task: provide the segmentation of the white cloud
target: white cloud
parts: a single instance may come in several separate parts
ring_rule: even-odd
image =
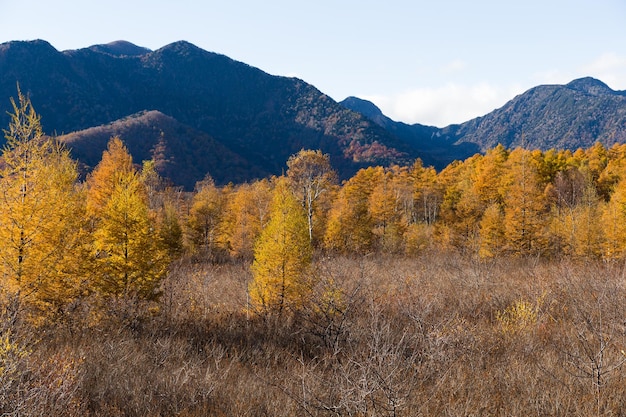
[[[551,69],[549,70],[545,70],[533,73],[532,79],[537,87],[538,85],[559,84],[566,84],[583,75],[576,76],[572,74],[566,73],[560,70],[556,69]]]
[[[362,97],[373,102],[380,107],[384,114],[395,120],[407,123],[417,123],[442,127],[452,124],[461,123],[486,114],[502,106],[516,95],[524,91],[519,85],[513,85],[503,88],[484,82],[473,85],[464,85],[452,83],[437,88],[421,88],[390,96],[376,96]]]
[[[589,64],[583,67],[583,71],[589,75],[599,79],[607,84],[613,89],[618,90],[622,90],[626,89],[626,56],[620,55],[611,52],[603,54]]]
[[[561,69],[549,69],[534,73],[532,79],[536,85],[545,84],[566,84],[578,78],[589,76],[596,78],[605,83],[614,90],[626,90],[626,56],[616,54],[617,53],[605,53],[586,63],[580,65],[572,71],[565,71]]]

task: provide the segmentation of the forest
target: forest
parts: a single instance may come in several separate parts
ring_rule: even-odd
[[[133,161],[121,137],[112,137],[99,163],[84,179],[68,148],[42,132],[40,118],[27,98],[19,91],[5,135],[0,181],[0,415],[13,416],[437,416],[626,415],[626,286],[626,144],[605,148],[600,142],[588,149],[539,151],[499,146],[438,171],[417,160],[410,166],[367,167],[340,183],[326,153],[304,149],[288,158],[284,175],[218,187],[209,175],[188,193],[159,176],[159,160]]]

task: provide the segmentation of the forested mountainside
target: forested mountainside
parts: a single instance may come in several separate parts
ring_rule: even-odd
[[[135,114],[108,124],[59,136],[60,140],[67,144],[72,150],[72,155],[80,161],[83,174],[100,161],[102,152],[110,138],[116,136],[123,138],[126,145],[131,151],[136,161],[154,159],[156,168],[160,175],[170,180],[173,184],[180,185],[189,190],[193,189],[196,182],[209,174],[220,184],[230,182],[240,183],[253,177],[263,177],[267,172],[231,150],[206,133],[183,124],[171,117],[154,110]]]
[[[187,130],[192,129],[209,136],[250,165],[258,168],[244,173],[246,178],[280,173],[288,156],[303,148],[320,149],[332,155],[333,165],[345,176],[366,165],[408,162],[417,156],[415,150],[360,114],[346,109],[312,86],[299,79],[274,76],[225,56],[205,51],[187,42],[176,42],[155,51],[145,51],[124,43],[60,52],[44,41],[11,42],[0,45],[0,98],[1,125],[7,125],[6,111],[10,109],[9,97],[15,97],[17,82],[41,115],[45,133],[66,134],[120,121],[141,112],[158,111],[175,120]],[[207,155],[212,144],[200,140],[197,144],[187,143],[188,152],[215,158],[228,158],[227,154]],[[231,169],[222,174],[214,172],[209,174],[229,181],[242,179],[240,169],[230,178]],[[121,138],[129,143],[138,143],[143,135],[137,130],[137,136]],[[193,172],[182,175],[199,180]],[[79,146],[74,136],[72,146]],[[188,165],[179,169],[194,169]]]
[[[484,151],[500,143],[509,148],[520,147],[531,149],[547,150],[553,148],[574,150],[591,146],[597,141],[608,147],[626,141],[626,92],[613,90],[601,81],[588,77],[575,80],[565,85],[544,85],[533,88],[511,100],[502,107],[484,116],[459,125],[453,125],[442,129],[440,133],[443,137],[460,142],[476,143]]]
[[[573,151],[579,148],[588,148],[598,141],[607,147],[626,141],[626,92],[613,90],[601,81],[588,77],[575,80],[565,85],[543,85],[535,87],[512,99],[503,106],[484,116],[460,124],[439,128],[417,124],[409,125],[389,119],[372,103],[352,97],[344,100],[341,104],[366,116],[397,136],[416,147],[429,150],[429,156],[443,155],[442,161],[448,160],[445,155],[451,155],[459,159],[472,155],[474,151],[484,152],[500,144],[510,149],[520,147],[545,151],[553,148]]]
[[[74,155],[88,171],[105,148],[107,134],[120,135],[137,162],[153,156],[160,157],[159,173],[188,188],[209,173],[219,184],[249,180],[282,173],[288,156],[302,149],[319,149],[330,155],[332,165],[345,180],[359,169],[371,165],[410,164],[417,158],[439,170],[455,160],[461,160],[501,143],[508,148],[523,146],[530,149],[574,149],[591,146],[596,140],[607,146],[626,140],[626,93],[612,90],[600,81],[590,78],[577,79],[566,85],[538,86],[516,97],[499,109],[465,123],[442,128],[392,121],[371,103],[352,97],[338,103],[313,86],[300,79],[272,75],[223,55],[206,51],[182,40],[153,51],[122,41],[75,50],[58,51],[44,40],[0,44],[0,125],[8,125],[9,98],[17,95],[17,84],[28,95],[40,115],[45,133],[59,136],[71,146]]]
[[[399,121],[395,121],[383,114],[381,110],[371,102],[355,97],[349,97],[339,103],[347,108],[360,113],[376,123],[390,133],[417,150],[423,163],[441,170],[450,163],[456,160],[462,160],[477,153],[481,150],[478,144],[462,141],[452,135],[444,136],[440,134],[442,129],[432,126],[417,124],[410,125]]]

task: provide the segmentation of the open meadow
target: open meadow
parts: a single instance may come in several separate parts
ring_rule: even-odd
[[[454,254],[435,253],[418,257],[322,257],[315,259],[310,274],[315,275],[313,295],[296,309],[287,308],[279,314],[258,314],[248,308],[249,267],[241,263],[197,263],[187,260],[178,261],[162,284],[164,293],[160,308],[135,321],[132,305],[110,305],[111,314],[94,324],[89,300],[81,301],[66,321],[34,330],[5,308],[3,324],[11,322],[14,330],[0,342],[0,411],[6,415],[109,416],[429,416],[624,415],[625,407],[626,292],[624,263],[547,261],[532,258],[483,261]]]

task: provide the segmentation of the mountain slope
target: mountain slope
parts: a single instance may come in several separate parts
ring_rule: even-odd
[[[384,115],[380,109],[371,102],[354,97],[349,97],[339,103],[347,108],[362,114],[413,148],[419,151],[419,156],[426,165],[431,165],[438,169],[442,169],[454,160],[462,160],[480,151],[479,147],[473,143],[459,141],[455,143],[456,139],[442,136],[439,128],[418,124],[409,125],[404,123],[395,121]]]
[[[228,149],[205,133],[189,127],[158,111],[148,111],[139,113],[108,124],[79,131],[57,137],[72,149],[72,155],[80,161],[87,171],[99,162],[110,138],[116,136],[122,137],[129,151],[137,162],[153,159],[160,174],[174,183],[188,189],[193,189],[195,183],[209,172],[217,183],[225,183],[229,181],[242,182],[251,176],[263,176],[262,170]]]
[[[49,133],[68,133],[105,125],[140,112],[156,110],[173,118],[183,125],[209,135],[226,148],[260,169],[248,176],[278,174],[283,170],[288,157],[302,148],[320,149],[331,154],[332,162],[344,177],[369,164],[405,163],[414,158],[415,150],[379,126],[359,114],[346,109],[310,85],[299,79],[274,76],[225,56],[205,51],[187,42],[176,42],[151,52],[127,43],[118,43],[62,52],[57,51],[45,41],[11,42],[0,45],[0,97],[7,97],[0,104],[0,122],[7,124],[8,97],[15,96],[18,81],[23,91],[28,92],[36,110],[41,114],[45,131]],[[236,180],[225,175],[224,181]]]
[[[46,41],[0,43],[0,126],[8,126],[9,97],[16,97],[18,82],[23,92],[28,93],[47,133],[61,135],[87,169],[97,163],[110,135],[120,135],[138,162],[155,155],[161,158],[160,173],[189,188],[208,173],[220,183],[238,182],[283,172],[288,157],[303,148],[319,149],[331,155],[331,162],[344,179],[360,168],[374,164],[410,163],[417,157],[440,169],[455,159],[462,159],[501,143],[508,147],[522,146],[539,149],[588,147],[598,140],[608,146],[618,142],[626,142],[626,93],[612,90],[599,80],[583,78],[564,85],[538,86],[516,97],[499,109],[465,123],[442,128],[392,121],[371,103],[352,97],[339,104],[303,80],[272,75],[222,55],[206,51],[184,41],[176,42],[153,51],[122,41],[75,50],[59,52]]]
[[[482,117],[457,125],[449,126],[441,130],[441,136],[457,143],[466,142],[477,144],[482,151],[493,147],[500,143],[507,147],[523,146],[529,148],[546,150],[550,148],[567,149],[587,148],[599,141],[606,146],[626,142],[626,92],[614,91],[599,80],[588,77],[572,81],[565,85],[544,85],[533,88],[511,100],[502,107]]]

